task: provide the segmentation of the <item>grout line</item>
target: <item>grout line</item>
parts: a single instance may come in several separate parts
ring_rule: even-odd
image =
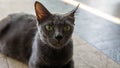
[[[10,68],[9,65],[7,58],[8,57],[5,57],[7,65],[8,68]]]
[[[108,56],[106,59],[106,68],[108,68]]]
[[[80,41],[84,44],[88,44],[88,42],[80,37],[75,33],[73,33],[73,37],[76,39],[76,43],[77,41],[80,45],[82,43],[78,42]]]
[[[94,67],[90,65],[85,61],[81,58],[79,59],[90,68],[94,68]]]
[[[114,23],[119,24],[120,24],[120,18],[113,16],[101,11],[94,8],[90,7],[87,5],[83,4],[83,3],[72,0],[62,0],[62,1],[70,4],[76,6],[79,2],[80,4],[79,8],[80,8],[89,12],[93,14],[103,18]]]
[[[106,68],[108,68],[108,61],[109,59],[113,61],[113,63],[117,63],[119,66],[119,63],[118,63],[108,56],[103,52],[97,48],[93,46],[93,45],[86,41],[82,39],[77,35],[75,33],[72,35],[77,37],[77,41],[79,45],[80,44],[79,41],[82,41],[80,40],[87,42],[84,44],[87,44],[91,46],[92,49],[92,47],[96,49],[96,52],[100,52],[102,55],[106,56]],[[90,66],[92,65],[87,64]],[[88,64],[85,62],[84,62],[84,63]],[[81,59],[82,59],[82,58],[81,57]]]

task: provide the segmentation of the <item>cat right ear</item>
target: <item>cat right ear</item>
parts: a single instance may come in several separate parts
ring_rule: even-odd
[[[39,24],[40,23],[49,17],[51,14],[40,2],[36,1],[34,7],[35,5],[35,10],[37,18],[39,20]]]

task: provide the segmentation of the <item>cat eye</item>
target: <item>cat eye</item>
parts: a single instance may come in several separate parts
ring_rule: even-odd
[[[64,31],[68,31],[72,28],[71,27],[67,25],[68,26],[64,26]]]
[[[45,28],[47,31],[53,31],[53,27],[49,25],[46,25]]]

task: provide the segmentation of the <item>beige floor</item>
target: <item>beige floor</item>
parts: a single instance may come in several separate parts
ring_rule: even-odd
[[[116,63],[112,60],[99,51],[91,45],[86,42],[82,40],[76,35],[74,33],[73,37],[74,43],[74,56],[75,64],[75,68],[120,68],[120,65]],[[7,15],[11,13],[22,12],[30,13],[34,14],[34,10],[33,6],[34,0],[29,1],[31,0],[0,0],[0,19],[4,18]],[[27,66],[13,59],[12,59],[0,54],[0,68],[27,68]]]
[[[76,35],[74,33],[73,37],[74,43],[74,54],[75,68],[120,68],[120,65],[116,63],[112,60],[97,50],[96,48],[92,47],[92,45],[91,45],[86,42],[82,40]],[[13,59],[12,59],[0,54],[0,68],[27,68],[27,65],[24,65],[24,64]]]

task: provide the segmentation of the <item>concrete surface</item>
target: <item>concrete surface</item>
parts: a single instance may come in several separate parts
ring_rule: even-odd
[[[75,64],[75,68],[120,68],[120,65],[116,63],[120,63],[120,42],[119,44],[120,36],[119,38],[120,33],[120,31],[119,33],[120,28],[118,24],[114,24],[114,22],[112,22],[97,16],[90,13],[89,12],[82,9],[79,9],[78,12],[80,12],[76,14],[76,17],[75,33],[73,37],[74,41],[74,54]],[[0,19],[4,18],[6,16],[11,13],[25,12],[26,13],[35,14],[34,11],[34,1],[36,0],[0,0]],[[117,17],[119,17],[119,14],[117,9],[119,9],[119,0],[109,0],[111,1],[105,0],[99,0],[99,3],[98,0],[73,0],[75,1],[82,2],[91,7],[93,7],[97,9],[99,9]],[[69,11],[73,9],[75,6],[69,4],[64,2],[61,0],[38,0],[41,2],[52,12],[60,13],[64,13]],[[27,66],[19,62],[7,57],[3,55],[0,55],[0,68],[26,68]],[[116,14],[113,14],[113,12],[116,12]],[[110,6],[114,6],[115,7],[110,7]],[[111,57],[112,59],[108,58]],[[118,7],[116,7],[117,5]],[[83,41],[84,40],[86,41]],[[114,60],[116,61],[113,61]]]

